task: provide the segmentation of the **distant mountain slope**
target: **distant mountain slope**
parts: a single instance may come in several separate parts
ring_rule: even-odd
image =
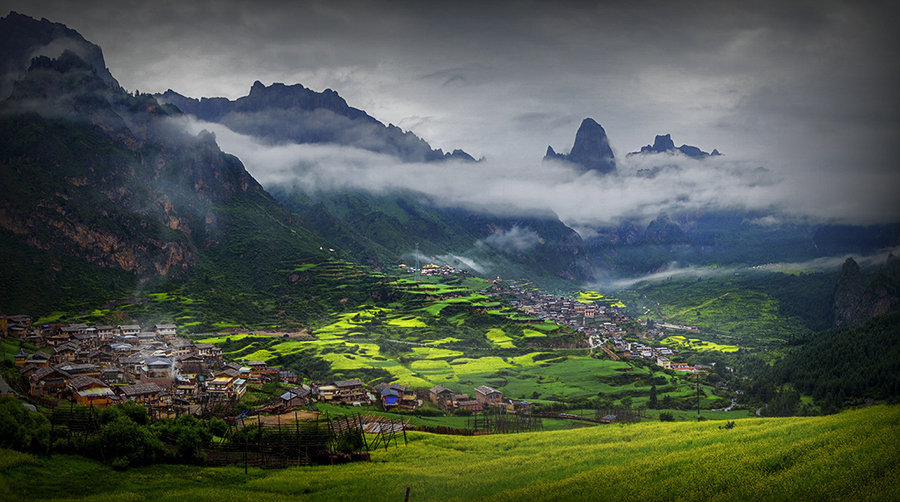
[[[440,207],[423,195],[413,193],[375,194],[363,193],[320,193],[309,195],[297,190],[276,186],[270,189],[273,196],[303,217],[306,224],[315,229],[362,263],[377,267],[403,262],[414,263],[414,250],[418,246],[422,260],[431,260],[469,270],[479,275],[526,278],[550,285],[560,285],[566,282],[586,280],[592,276],[591,265],[580,236],[554,216],[508,217],[488,215],[461,208]]]
[[[233,101],[226,98],[189,98],[170,90],[156,96],[161,102],[173,104],[184,112],[206,121],[220,123],[239,133],[255,136],[276,143],[331,143],[359,148],[393,156],[408,162],[426,162],[450,159],[475,161],[470,155],[460,149],[446,154],[440,149],[432,149],[429,144],[411,132],[405,132],[393,125],[386,126],[363,111],[349,106],[335,91],[328,89],[322,92],[315,92],[299,84],[291,85],[275,83],[267,87],[257,80],[251,88],[249,94]]]

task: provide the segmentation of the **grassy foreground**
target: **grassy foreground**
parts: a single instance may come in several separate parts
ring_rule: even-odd
[[[254,469],[246,476],[242,469],[159,466],[117,472],[91,461],[65,455],[46,459],[0,449],[0,499],[129,500],[402,500],[409,486],[412,500],[744,500],[897,500],[900,495],[900,407],[877,406],[824,417],[739,420],[733,429],[719,429],[723,422],[681,423],[647,423],[528,434],[469,437],[410,434],[410,445],[374,453],[370,463],[265,471]]]

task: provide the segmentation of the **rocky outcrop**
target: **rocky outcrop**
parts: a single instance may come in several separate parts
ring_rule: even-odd
[[[13,82],[21,77],[28,69],[34,57],[45,56],[54,59],[58,58],[66,51],[71,52],[87,63],[106,86],[116,89],[121,88],[106,66],[102,52],[98,46],[87,41],[77,32],[59,23],[54,23],[43,18],[39,21],[13,11],[0,20],[0,65],[0,99],[7,97],[12,90]]]
[[[642,147],[639,152],[632,152],[627,155],[670,153],[668,154],[681,154],[696,159],[702,159],[721,155],[716,148],[710,153],[703,151],[699,147],[684,144],[678,147],[675,146],[670,134],[656,136],[652,145],[647,145]]]
[[[585,118],[576,133],[575,142],[569,154],[559,154],[549,145],[544,160],[559,160],[569,162],[581,166],[584,170],[597,172],[601,174],[616,173],[616,162],[605,131],[601,125],[591,118]]]
[[[856,326],[874,317],[886,314],[895,309],[900,302],[900,259],[890,254],[888,258],[886,264],[869,275],[864,274],[858,265],[852,258],[848,258],[844,264],[834,294],[834,324],[839,327],[846,326]]]

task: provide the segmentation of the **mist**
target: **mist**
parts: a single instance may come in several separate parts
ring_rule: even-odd
[[[861,256],[848,254],[817,258],[801,262],[786,262],[770,263],[753,266],[717,266],[713,267],[691,266],[683,267],[674,262],[665,270],[658,272],[635,277],[618,279],[592,284],[589,288],[607,291],[616,291],[629,288],[637,284],[645,282],[658,282],[674,279],[699,278],[705,279],[756,273],[804,273],[833,271],[841,268],[848,258],[853,258],[862,268],[874,266],[885,265],[888,254],[896,254],[900,251],[900,247],[888,248],[872,254]]]
[[[363,191],[380,194],[406,190],[424,194],[441,206],[465,208],[497,215],[555,215],[571,227],[586,233],[593,227],[613,225],[625,221],[648,222],[664,212],[671,215],[714,210],[746,210],[769,215],[758,219],[760,225],[775,225],[782,221],[818,223],[872,224],[900,221],[900,212],[894,188],[900,185],[900,174],[888,172],[862,172],[854,178],[828,172],[797,170],[784,171],[766,167],[755,161],[726,155],[697,160],[678,154],[623,155],[629,149],[615,148],[619,174],[605,175],[581,171],[569,163],[535,159],[529,162],[494,158],[475,163],[451,161],[435,163],[403,162],[395,157],[357,148],[330,144],[271,144],[257,138],[236,133],[225,126],[184,117],[174,120],[193,135],[205,129],[214,132],[221,149],[240,158],[249,172],[266,188],[281,187],[313,194],[320,192]],[[521,235],[497,236],[492,243],[499,247],[527,245]]]

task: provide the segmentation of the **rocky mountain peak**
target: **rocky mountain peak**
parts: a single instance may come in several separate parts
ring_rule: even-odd
[[[676,148],[671,136],[669,133],[663,135],[656,135],[652,145],[646,145],[642,147],[639,152],[632,152],[627,155],[667,153],[674,154],[682,154],[689,157],[697,159],[701,159],[713,156],[718,156],[722,154],[715,148],[712,153],[706,152],[695,146],[684,144]]]
[[[70,52],[90,65],[105,85],[117,90],[121,87],[108,70],[100,47],[86,40],[76,31],[62,24],[43,19],[39,20],[11,11],[6,17],[0,18],[0,67],[5,71],[0,77],[0,99],[7,97],[12,91],[13,84],[30,68],[32,59],[42,56],[51,59],[58,59],[66,52]]]
[[[601,125],[591,118],[585,118],[577,131],[574,144],[569,154],[558,154],[549,145],[544,160],[552,159],[565,161],[580,165],[586,170],[596,171],[602,174],[612,173],[616,172],[616,165],[614,155],[612,151],[605,131]]]

